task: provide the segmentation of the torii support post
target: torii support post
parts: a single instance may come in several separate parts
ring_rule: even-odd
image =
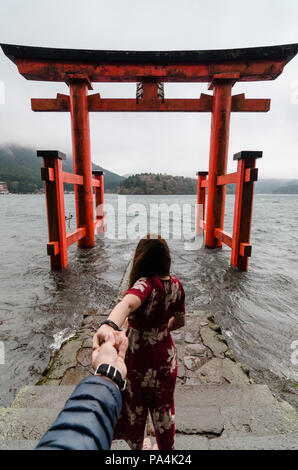
[[[233,232],[232,236],[219,227],[215,227],[214,231],[214,235],[218,241],[228,246],[232,249],[231,256],[231,265],[241,270],[247,270],[248,266],[248,259],[251,255],[252,248],[250,244],[250,233],[251,229],[254,183],[258,178],[258,169],[255,167],[256,159],[262,157],[262,151],[242,151],[234,155],[234,160],[238,160],[238,167],[236,172],[217,176],[217,186],[224,186],[228,184],[236,184],[236,189],[234,211]],[[198,203],[203,204],[203,215],[204,213],[205,191],[209,183],[207,179],[207,172],[198,172]],[[201,212],[197,211],[196,227],[198,232],[199,228],[205,230],[207,225]]]
[[[80,186],[75,186],[76,211],[77,229],[84,226],[86,230],[85,237],[77,241],[80,248],[95,247],[95,241],[93,211],[92,170],[90,140],[90,130],[88,106],[88,90],[91,86],[87,78],[71,77],[68,82],[70,89],[70,106],[72,135],[73,161],[74,173],[83,176],[84,185]]]
[[[39,150],[36,155],[44,158],[44,166],[41,170],[42,179],[45,183],[45,189],[49,237],[49,242],[47,245],[47,252],[51,259],[51,269],[61,269],[66,268],[68,263],[67,248],[74,243],[86,238],[86,227],[79,227],[71,233],[66,233],[64,198],[63,183],[75,184],[75,187],[84,187],[84,177],[81,175],[64,172],[62,166],[62,161],[66,155],[58,151]],[[96,206],[99,206],[96,220],[92,222],[92,231],[104,232],[104,212],[103,208],[104,200],[104,179],[102,171],[95,171],[95,178],[91,178],[91,184],[95,189]],[[93,188],[92,190],[92,199],[93,197]]]
[[[57,151],[47,151],[41,150],[36,152],[38,157],[43,157],[44,166],[41,170],[41,175],[45,185],[45,191],[47,212],[48,226],[49,242],[47,246],[47,252],[50,257],[51,269],[53,270],[62,269],[67,267],[68,261],[65,217],[64,196],[63,179],[62,162],[66,157],[64,153]]]
[[[225,186],[217,186],[217,176],[226,174],[227,168],[230,121],[232,101],[231,91],[236,79],[222,78],[215,78],[210,87],[213,88],[213,101],[211,127],[209,166],[208,187],[207,218],[206,225],[206,235],[205,246],[208,248],[222,247],[222,242],[215,237],[214,230],[217,227],[223,230],[226,191]]]
[[[104,218],[104,180],[103,171],[97,170],[93,170],[94,179],[98,182],[98,186],[95,186],[95,210],[96,216],[95,223],[95,227],[96,235],[105,231]]]
[[[246,271],[248,267],[248,257],[251,256],[251,249],[250,240],[254,187],[254,183],[257,179],[258,172],[256,168],[256,159],[262,157],[262,151],[241,151],[233,156],[233,159],[238,161],[236,183],[236,188],[234,212],[233,233],[232,243],[231,264],[233,266]]]
[[[204,230],[202,223],[205,219],[206,194],[207,180],[208,172],[204,171],[201,171],[197,172],[198,179],[197,188],[197,203],[196,226],[196,236],[198,236],[200,231],[201,230],[199,229]]]

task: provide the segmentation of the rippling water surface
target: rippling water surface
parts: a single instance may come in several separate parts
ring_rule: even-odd
[[[73,334],[82,317],[87,310],[99,307],[106,311],[117,292],[123,274],[137,241],[121,239],[97,238],[95,249],[81,250],[74,246],[69,249],[69,267],[63,272],[51,272],[46,252],[47,232],[44,195],[8,195],[0,197],[0,339],[5,345],[5,364],[0,365],[0,406],[8,406],[18,388],[25,384],[34,384],[47,364],[52,350],[60,344],[63,339]],[[273,391],[295,403],[295,384],[298,380],[298,365],[291,363],[291,344],[298,339],[297,319],[298,303],[298,195],[255,195],[252,234],[253,253],[247,273],[239,272],[229,267],[230,249],[225,247],[221,250],[185,250],[184,241],[169,239],[173,260],[173,271],[184,283],[189,311],[195,307],[212,311],[223,328],[238,359],[249,367],[255,380],[268,383]],[[194,205],[195,196],[128,196],[127,204],[174,203]],[[231,232],[234,196],[228,196],[225,223],[225,230]],[[128,223],[145,222],[145,214],[135,206],[128,218]],[[67,194],[66,198],[66,214],[74,212],[74,194]],[[113,205],[117,213],[117,195],[106,195],[106,203]],[[74,218],[70,223],[70,230],[75,230]],[[106,222],[111,223],[111,218],[108,214]],[[132,215],[138,209],[140,215]],[[172,219],[175,228],[178,222]]]

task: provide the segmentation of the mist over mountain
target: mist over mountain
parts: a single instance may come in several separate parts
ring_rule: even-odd
[[[118,193],[123,194],[159,194],[163,195],[168,194],[197,194],[197,180],[198,179],[180,176],[174,176],[166,174],[141,173],[129,176],[121,182]],[[255,186],[255,192],[261,194],[298,194],[298,179],[294,180],[272,179],[256,181]],[[235,194],[235,185],[231,184],[226,186],[227,194]]]
[[[41,179],[40,170],[43,164],[42,158],[37,158],[36,150],[32,148],[28,148],[12,144],[0,147],[0,181],[4,181],[8,183],[8,188],[10,192],[23,193],[29,193],[40,192],[44,186]],[[104,171],[104,176],[105,190],[112,191],[116,191],[124,177],[109,171],[93,163],[91,169]],[[67,172],[73,173],[73,166],[72,159],[68,157],[63,162],[63,170]],[[73,185],[66,184],[64,189],[73,190]]]
[[[123,194],[196,194],[197,188],[197,180],[193,178],[163,174],[146,173],[134,174],[130,174],[126,176],[121,176],[117,174],[92,163],[93,170],[100,170],[104,171],[104,179],[105,191]],[[13,144],[0,147],[0,181],[7,182],[9,191],[13,193],[34,193],[43,191],[44,186],[40,174],[40,169],[42,165],[42,158],[37,158],[35,149]],[[255,192],[267,194],[298,194],[298,179],[263,179],[255,183]],[[72,159],[68,157],[63,163],[63,170],[72,173],[73,169]],[[232,195],[235,191],[235,185],[229,185],[227,188],[227,193]],[[65,184],[65,190],[73,190],[73,185]]]

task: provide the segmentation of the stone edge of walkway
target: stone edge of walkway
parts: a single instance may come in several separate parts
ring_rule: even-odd
[[[91,364],[92,338],[100,323],[106,318],[110,311],[117,302],[121,298],[121,294],[126,291],[131,264],[131,260],[127,266],[121,281],[117,296],[112,301],[108,311],[97,309],[88,310],[83,316],[81,323],[74,336],[68,339],[61,344],[60,348],[53,353],[48,363],[36,385],[76,385],[84,378],[93,373]]]

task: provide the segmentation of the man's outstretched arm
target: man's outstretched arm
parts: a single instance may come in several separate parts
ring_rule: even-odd
[[[35,450],[109,450],[113,438],[114,428],[122,407],[122,397],[118,386],[111,380],[104,377],[91,375],[80,382],[76,388],[53,424],[43,437],[37,446]],[[124,334],[114,335],[110,334],[107,342],[92,352],[92,364],[95,371],[100,364],[109,364],[118,369],[124,379],[127,373],[124,361],[127,345],[127,339]]]
[[[43,437],[37,446],[35,450],[106,450],[110,448],[113,437],[114,428],[121,410],[122,402],[121,392],[112,382],[105,378],[98,376],[91,376],[82,380],[78,385],[53,424]]]

